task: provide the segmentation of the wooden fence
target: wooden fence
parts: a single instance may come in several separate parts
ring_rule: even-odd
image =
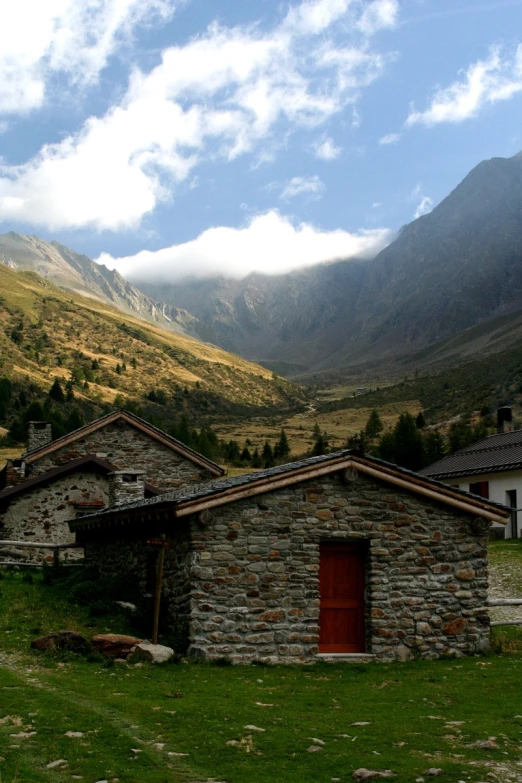
[[[52,550],[53,556],[53,564],[56,568],[60,564],[59,555],[60,550],[65,549],[83,548],[80,544],[73,543],[65,544],[56,544],[28,541],[0,540],[0,548],[8,546],[20,548],[24,548],[45,549]],[[43,568],[43,562],[40,564],[14,560],[1,560],[0,566],[17,566],[39,568]],[[78,563],[65,565],[78,565]]]
[[[487,601],[488,607],[511,607],[522,606],[522,599],[496,599],[492,598]],[[517,620],[512,620],[494,621],[490,623],[491,627],[509,625],[522,625],[522,618]]]

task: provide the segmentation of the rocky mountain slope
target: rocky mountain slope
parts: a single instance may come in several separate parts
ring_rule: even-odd
[[[193,329],[202,337],[282,372],[304,373],[392,360],[451,337],[465,329],[498,316],[522,308],[522,153],[510,159],[496,158],[481,163],[433,211],[403,228],[396,239],[371,261],[339,261],[281,276],[250,275],[242,281],[223,279],[182,282],[161,291],[164,300],[190,311],[197,318]],[[150,296],[159,296],[160,289],[152,283],[139,285]]]
[[[187,312],[171,304],[161,303],[153,300],[125,279],[116,271],[97,264],[87,256],[79,254],[57,242],[47,242],[36,237],[9,232],[0,235],[0,263],[14,270],[33,271],[63,288],[109,303],[125,312],[139,317],[179,333],[190,333],[195,319]]]
[[[232,355],[221,349],[142,321],[101,302],[70,292],[65,292],[33,272],[18,272],[0,265],[0,376],[32,388],[48,391],[56,378],[73,390],[75,399],[96,412],[113,406],[153,404],[158,418],[182,412],[201,421],[235,414],[244,415],[275,410],[295,410],[303,404],[305,395],[299,388],[281,379],[274,379],[270,371]]]

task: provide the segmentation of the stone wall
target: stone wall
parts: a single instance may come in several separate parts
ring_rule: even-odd
[[[90,454],[95,454],[121,468],[130,468],[144,472],[145,481],[166,490],[179,488],[186,485],[208,480],[212,477],[207,469],[200,467],[128,424],[118,421],[107,425],[26,466],[26,476],[40,474],[58,465],[62,465],[71,460]]]
[[[160,632],[168,637],[169,644],[182,654],[186,653],[189,643],[190,611],[191,596],[190,587],[190,569],[193,558],[190,545],[190,535],[187,523],[181,522],[177,530],[169,533],[168,539],[173,545],[165,553]],[[152,595],[154,591],[157,566],[157,549],[146,545],[146,539],[159,537],[160,533],[155,527],[146,530],[134,531],[126,541],[97,535],[95,539],[90,538],[85,544],[85,561],[87,566],[95,566],[102,576],[113,576],[117,574],[133,574],[137,579],[142,596],[150,598],[150,621],[148,629],[149,636],[152,636]]]
[[[16,541],[33,541],[49,543],[74,543],[76,537],[69,531],[68,520],[76,518],[77,511],[84,506],[98,501],[106,506],[108,502],[108,483],[106,478],[94,473],[83,471],[59,478],[47,486],[36,487],[12,499],[6,509],[0,515],[0,538]],[[4,547],[3,556],[7,553],[10,560],[15,556],[25,560],[41,562],[42,557],[52,557],[52,550],[39,550],[11,547]],[[80,550],[64,550],[62,559],[72,559],[83,556]]]
[[[194,523],[192,537],[195,558],[191,571],[192,606],[189,654],[209,658],[227,656],[238,663],[254,660],[305,662],[314,660],[318,652],[319,630],[319,545],[321,541],[359,541],[367,544],[366,614],[367,650],[381,660],[405,659],[416,657],[434,658],[444,654],[473,654],[488,645],[489,619],[485,606],[487,595],[487,533],[475,531],[472,517],[360,476],[353,482],[344,485],[336,474],[327,477],[215,509],[213,521],[203,531]]]

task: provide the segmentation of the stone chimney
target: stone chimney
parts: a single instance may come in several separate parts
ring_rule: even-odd
[[[6,471],[6,486],[13,486],[19,483],[25,479],[25,460],[20,459],[7,460]]]
[[[51,423],[40,421],[28,421],[28,446],[27,451],[32,451],[46,445],[52,441],[52,428]]]
[[[127,503],[143,500],[145,491],[144,472],[130,469],[113,471],[108,474],[109,486],[109,507],[112,507]]]
[[[512,408],[508,406],[504,406],[497,409],[497,434],[513,432]]]

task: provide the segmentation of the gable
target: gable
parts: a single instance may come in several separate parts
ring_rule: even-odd
[[[509,510],[502,505],[472,496],[465,492],[371,457],[356,455],[351,450],[291,463],[267,470],[212,482],[173,493],[168,492],[156,498],[111,509],[101,514],[91,515],[73,525],[75,530],[101,529],[112,524],[124,524],[139,516],[151,519],[158,515],[168,515],[169,519],[178,518],[201,513],[245,499],[263,495],[287,487],[293,487],[309,480],[333,473],[340,473],[343,480],[349,483],[359,472],[378,481],[468,514],[505,524],[509,517]]]
[[[206,471],[210,477],[223,476],[224,470],[217,464],[136,416],[126,411],[116,411],[24,455],[25,464],[34,472],[50,469],[54,465],[63,463],[70,459],[75,459],[88,453],[97,454],[102,458],[112,459],[118,465],[143,469],[147,447],[154,450],[170,463],[179,464],[185,460],[201,472],[196,475],[196,480],[201,481]],[[142,445],[138,458],[139,464],[129,464],[133,457],[132,450],[133,443]]]

